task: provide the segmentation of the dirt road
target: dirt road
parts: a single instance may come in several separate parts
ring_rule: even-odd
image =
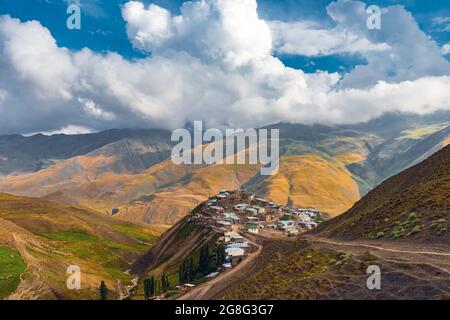
[[[396,249],[367,244],[363,243],[351,242],[341,242],[333,240],[321,238],[312,237],[308,237],[308,240],[315,242],[319,242],[331,244],[340,246],[359,247],[364,247],[384,251],[400,253],[413,254],[425,255],[444,256],[450,256],[450,252],[432,251],[425,251]]]
[[[450,248],[447,246],[435,246],[431,247],[423,245],[413,244],[413,248],[411,244],[399,242],[395,243],[390,242],[376,243],[371,244],[364,242],[343,242],[336,240],[309,236],[305,238],[311,243],[315,243],[322,247],[327,246],[331,247],[336,250],[343,250],[343,248],[349,248],[348,250],[355,253],[362,253],[365,251],[369,251],[368,249],[375,251],[377,255],[388,261],[399,263],[416,264],[423,264],[428,265],[450,274]]]
[[[254,242],[248,242],[258,249],[254,252],[250,253],[243,261],[231,270],[220,275],[213,279],[197,287],[181,297],[176,300],[208,300],[216,293],[211,291],[220,291],[220,285],[231,279],[238,274],[241,270],[250,265],[253,260],[261,253],[262,246]]]

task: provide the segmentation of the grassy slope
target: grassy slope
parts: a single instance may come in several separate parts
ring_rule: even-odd
[[[144,298],[143,283],[143,278],[154,276],[157,280],[164,272],[168,277],[171,289],[179,284],[179,268],[184,260],[193,259],[194,265],[198,264],[201,247],[207,243],[210,248],[211,254],[216,246],[216,240],[218,236],[211,228],[194,222],[189,216],[180,221],[169,230],[161,236],[156,245],[153,247],[133,265],[132,271],[140,276],[141,280],[133,297],[136,299],[140,299]],[[196,284],[205,281],[204,277],[199,275],[192,282]]]
[[[354,251],[346,246],[340,250],[324,247],[297,239],[292,241],[270,240],[263,240],[263,251],[252,264],[232,281],[227,281],[230,285],[216,295],[214,299],[248,300],[309,299],[316,300],[320,299],[339,300],[347,299],[366,300],[382,299],[399,300],[422,299],[448,299],[450,292],[450,280],[447,273],[432,263],[428,264],[423,261],[396,259],[383,257],[377,252],[370,252],[366,250]],[[371,265],[380,265],[382,272],[382,290],[367,290],[366,283],[368,277],[367,268]]]
[[[104,216],[84,210],[44,200],[18,197],[0,194],[0,242],[9,247],[18,249],[27,263],[28,267],[24,277],[24,288],[19,288],[16,298],[97,298],[96,288],[101,280],[105,280],[110,288],[113,297],[118,295],[117,280],[124,284],[129,284],[132,277],[125,272],[138,257],[145,252],[154,244],[159,233],[144,226],[138,225]],[[69,265],[80,265],[82,273],[82,290],[78,291],[67,290],[65,285],[66,277],[65,271]]]
[[[329,237],[339,237],[347,239],[372,238],[388,238],[397,239],[404,238],[417,240],[447,243],[450,239],[448,230],[450,226],[450,205],[448,198],[450,191],[450,147],[448,146],[421,163],[392,177],[370,192],[353,206],[348,212],[319,226],[314,232]]]
[[[6,297],[16,289],[20,282],[20,275],[25,271],[26,265],[18,251],[11,248],[7,247],[0,246],[0,300]]]

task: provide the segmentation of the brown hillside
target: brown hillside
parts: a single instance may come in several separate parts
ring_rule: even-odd
[[[449,243],[450,239],[449,231],[450,227],[450,203],[448,197],[450,193],[450,147],[448,146],[419,164],[398,174],[387,180],[370,192],[353,206],[348,212],[321,225],[311,233],[327,237],[334,237],[346,239],[403,239],[407,240]]]

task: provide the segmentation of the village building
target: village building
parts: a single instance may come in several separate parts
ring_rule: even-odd
[[[186,283],[187,284],[182,284],[184,285],[180,286],[181,291],[188,291],[194,288],[195,286],[194,284]]]
[[[260,214],[265,213],[266,209],[265,211],[265,208],[258,206],[252,206],[252,208],[256,210],[256,212]]]
[[[207,278],[213,278],[219,275],[219,272],[214,272],[210,273],[210,274],[205,277]]]
[[[316,222],[310,221],[302,221],[298,224],[310,230],[316,227],[317,227],[318,224]]]
[[[235,204],[234,208],[236,211],[243,212],[249,205],[245,203],[241,203],[236,205]]]
[[[224,234],[226,244],[227,243],[231,241],[238,242],[240,242],[244,240],[244,239],[245,238],[236,232],[232,231],[231,231]]]
[[[250,245],[246,242],[237,242],[235,243],[231,243],[226,245],[225,247],[228,248],[240,248],[246,250],[246,249],[250,249]]]
[[[232,226],[230,222],[225,221],[221,220],[216,222],[216,226],[222,229],[223,230],[227,231],[231,231]]]
[[[233,224],[236,223],[237,223],[241,220],[236,214],[232,213],[224,213],[223,215],[223,219]]]
[[[280,220],[277,224],[278,229],[280,229],[282,231],[286,231],[291,228],[295,227],[295,221],[291,220]]]
[[[225,249],[226,256],[226,260],[229,264],[230,262],[232,266],[238,264],[243,258],[245,254],[245,253],[244,249],[240,248],[227,248],[229,249]]]
[[[221,213],[224,212],[224,208],[220,206],[211,206],[210,209],[217,213]]]

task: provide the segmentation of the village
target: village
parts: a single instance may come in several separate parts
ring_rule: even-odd
[[[225,244],[237,231],[248,232],[254,234],[260,234],[267,237],[276,236],[293,236],[297,235],[301,232],[313,229],[324,220],[321,211],[310,208],[293,208],[282,205],[279,205],[265,199],[256,197],[252,192],[237,190],[233,191],[223,190],[220,193],[210,198],[199,207],[195,213],[195,218],[214,227],[224,233],[224,238]]]
[[[217,241],[217,245],[225,247],[225,262],[222,267],[206,276],[210,280],[229,270],[241,267],[246,258],[257,251],[256,244],[248,239],[255,236],[262,236],[272,238],[292,237],[314,228],[324,220],[321,211],[310,208],[293,208],[277,204],[262,198],[257,197],[251,192],[239,190],[221,190],[219,194],[211,197],[194,210],[192,219],[199,223],[207,225],[213,228],[221,235]],[[187,284],[186,292],[192,290],[195,286],[191,284]]]
[[[262,247],[257,242],[258,237],[272,238],[276,239],[293,237],[316,227],[324,220],[323,214],[319,210],[311,208],[295,208],[277,204],[257,196],[248,191],[240,190],[222,190],[216,195],[211,197],[191,211],[189,220],[198,225],[203,225],[214,231],[217,236],[215,242],[215,252],[221,252],[222,259],[216,261],[216,266],[204,274],[202,282],[191,282],[187,279],[180,279],[180,283],[175,288],[175,294],[171,298],[180,299],[188,299],[195,298],[196,291],[204,292],[198,286],[214,283],[223,277],[237,272],[248,265],[258,254]],[[167,295],[161,294],[156,299],[166,299]],[[180,267],[182,275],[184,269]]]

